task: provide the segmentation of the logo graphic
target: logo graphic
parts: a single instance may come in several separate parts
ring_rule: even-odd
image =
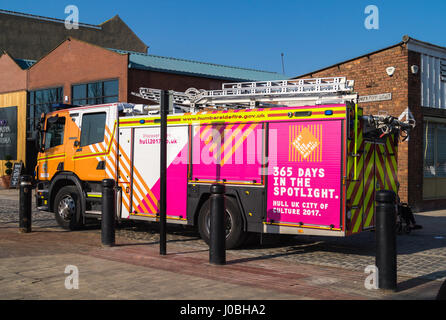
[[[297,126],[290,126],[290,148],[289,161],[306,161],[317,162],[322,161],[322,125],[312,125],[304,126],[301,125]]]

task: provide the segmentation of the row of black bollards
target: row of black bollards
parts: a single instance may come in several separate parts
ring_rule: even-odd
[[[210,199],[210,240],[209,261],[211,264],[222,265],[226,264],[226,259],[225,244],[226,240],[225,223],[225,186],[220,184],[213,184],[210,189],[211,194]],[[104,179],[102,182],[102,209],[101,232],[101,237],[102,245],[107,246],[115,246],[115,224],[116,202],[115,193],[115,181],[111,179]]]
[[[397,286],[397,263],[396,240],[396,195],[393,191],[385,190],[376,191],[375,201],[376,207],[375,215],[376,219],[376,258],[375,262],[378,270],[378,288],[389,290],[396,290]],[[211,194],[210,199],[210,238],[209,261],[211,264],[220,265],[226,264],[226,251],[225,244],[226,240],[225,219],[225,186],[221,184],[213,184],[210,189]],[[115,241],[116,191],[115,186],[115,181],[111,179],[104,179],[102,182],[102,210],[101,233],[101,241],[104,246],[115,246]],[[31,212],[32,180],[31,176],[27,175],[22,175],[20,179],[19,230],[23,233],[31,233],[32,225]]]
[[[210,219],[210,243],[209,260],[211,264],[222,265],[226,263],[225,243],[226,239],[225,228],[225,186],[220,184],[213,184],[210,190],[211,194],[210,201],[211,210]],[[112,179],[104,179],[102,182],[102,198],[101,241],[103,246],[115,246],[115,227],[116,205],[116,198],[115,181]],[[32,210],[32,178],[28,175],[22,175],[20,180],[19,213],[19,228],[20,232],[27,233],[31,232],[32,218],[31,214]]]

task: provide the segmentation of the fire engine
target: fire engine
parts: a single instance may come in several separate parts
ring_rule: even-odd
[[[365,116],[357,103],[358,95],[352,91],[354,82],[343,77],[236,83],[224,83],[221,90],[203,90],[189,89],[185,93],[171,91],[172,101],[167,119],[167,222],[197,226],[201,237],[209,241],[210,185],[222,182],[226,187],[226,248],[241,246],[249,233],[274,233],[335,236],[344,237],[374,228],[374,194],[379,189],[397,190],[397,153],[399,140],[406,137],[414,124],[386,115]],[[59,225],[68,229],[80,228],[88,219],[101,217],[101,181],[106,178],[116,180],[117,218],[159,222],[160,176],[160,105],[143,105],[124,103],[112,103],[57,110],[42,116],[40,123],[40,148],[35,174],[37,182],[36,198],[38,209],[53,212]],[[156,103],[160,101],[160,89],[141,88],[135,95]]]

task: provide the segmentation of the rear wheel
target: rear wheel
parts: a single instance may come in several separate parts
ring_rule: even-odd
[[[243,223],[240,211],[237,205],[234,204],[233,200],[227,197],[225,202],[226,206],[225,219],[226,243],[226,249],[233,249],[238,247],[243,244],[247,237],[247,233],[243,229]],[[203,204],[203,205],[200,211],[198,219],[198,227],[201,238],[209,245],[210,241],[210,199]]]
[[[58,224],[65,229],[72,230],[77,229],[82,226],[82,220],[80,216],[81,212],[81,207],[80,196],[76,187],[74,186],[65,186],[58,192],[55,198],[54,204],[54,208],[55,218]],[[79,217],[79,222],[76,221],[76,217]]]

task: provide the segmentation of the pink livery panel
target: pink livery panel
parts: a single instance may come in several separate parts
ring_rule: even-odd
[[[267,202],[267,222],[272,223],[319,227],[340,228],[341,220],[341,176],[342,120],[328,121],[308,121],[269,123],[269,148]]]
[[[155,127],[153,128],[138,128],[134,129],[134,135],[133,139],[134,143],[133,186],[133,206],[132,214],[153,216],[159,213],[160,185],[160,129]],[[187,189],[187,180],[188,128],[187,126],[169,126],[167,132],[167,217],[172,218],[186,220]]]
[[[263,160],[265,136],[263,128],[263,124],[255,123],[242,123],[238,124],[220,124],[198,125],[193,126],[194,136],[193,140],[192,161],[192,180],[197,181],[224,181],[238,183],[262,184],[262,164]]]

